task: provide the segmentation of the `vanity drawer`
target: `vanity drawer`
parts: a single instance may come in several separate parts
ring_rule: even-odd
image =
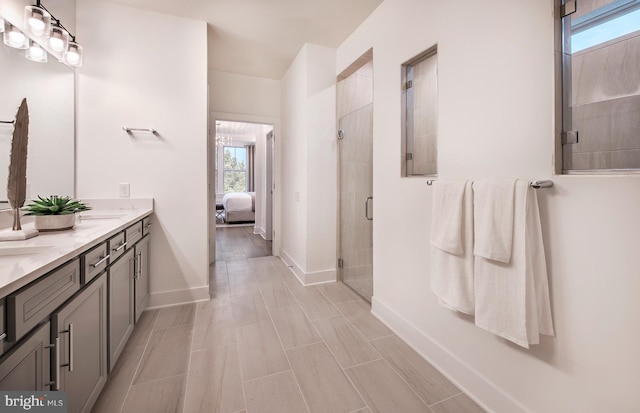
[[[127,250],[128,244],[125,240],[125,232],[123,231],[108,239],[108,245],[110,256],[110,263],[114,263],[116,259],[120,257]]]
[[[82,272],[83,274],[82,280],[83,284],[87,284],[95,277],[107,268],[107,262],[110,257],[106,242],[103,242],[89,251],[81,255]]]
[[[144,218],[142,222],[143,228],[143,236],[145,236],[150,233],[150,229],[152,225],[151,217],[149,216],[145,218]]]
[[[143,237],[143,221],[138,221],[137,223],[131,226],[126,229],[126,238],[127,246],[130,248],[139,240]]]
[[[80,262],[77,258],[14,293],[6,297],[7,325],[7,340],[12,342],[16,341],[45,319],[57,308],[76,293],[80,288]]]

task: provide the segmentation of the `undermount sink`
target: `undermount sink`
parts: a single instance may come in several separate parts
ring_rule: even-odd
[[[15,247],[0,247],[0,257],[6,257],[22,255],[28,255],[41,253],[46,251],[52,247],[50,246],[19,246]]]
[[[118,219],[122,218],[128,214],[128,212],[107,212],[101,211],[103,212],[85,212],[78,214],[78,218],[85,220],[111,219]]]

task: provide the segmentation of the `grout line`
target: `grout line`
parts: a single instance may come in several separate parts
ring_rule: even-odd
[[[159,378],[143,382],[141,382],[131,386],[131,387],[135,387],[152,383],[154,383],[174,378],[178,377],[187,376],[188,376],[188,370],[187,372],[175,375]]]
[[[290,369],[286,370],[280,371],[263,376],[250,379],[246,381],[243,381],[243,385],[254,382],[254,381],[261,380],[289,372],[292,372],[292,369]]]
[[[442,403],[446,401],[464,394],[462,391],[458,392],[458,393],[451,396],[445,398],[437,402],[433,403],[429,405],[430,407]]]

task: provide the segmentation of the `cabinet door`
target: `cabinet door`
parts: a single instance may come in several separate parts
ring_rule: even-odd
[[[67,412],[72,413],[89,412],[103,388],[107,378],[107,299],[106,274],[103,273],[53,316],[54,334],[59,338],[60,352],[60,358],[58,365],[59,389],[67,392],[68,398]]]
[[[50,323],[48,322],[37,329],[34,333],[25,339],[2,358],[0,362],[0,391],[42,391],[49,390],[50,380],[50,361],[51,351],[49,347],[50,341]]]
[[[133,284],[134,268],[134,249],[130,249],[125,253],[109,268],[108,275],[108,297],[109,355],[109,371],[112,370],[128,339],[133,330],[134,324],[134,288]]]
[[[136,260],[135,291],[135,321],[137,322],[146,307],[149,296],[149,243],[150,237],[146,236],[135,246]]]

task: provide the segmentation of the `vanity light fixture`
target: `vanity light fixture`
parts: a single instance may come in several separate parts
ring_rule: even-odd
[[[40,0],[37,0],[35,5],[25,7],[24,18],[24,22],[25,32],[37,41],[41,39],[46,42],[51,53],[61,61],[72,67],[81,67],[83,63],[83,48],[76,41],[75,36],[71,34],[53,14],[42,4]],[[41,44],[45,43],[37,42]]]
[[[59,59],[62,59],[66,50],[67,50],[69,41],[69,33],[62,27],[58,23],[51,26],[49,41],[49,46],[55,53]]]
[[[4,44],[10,47],[18,49],[27,49],[29,46],[28,38],[22,31],[5,20],[4,23],[4,27],[3,40]]]
[[[29,48],[25,52],[25,57],[30,60],[35,62],[46,63],[48,60],[48,56],[46,51],[42,47],[42,46],[33,40],[29,40]]]
[[[26,6],[24,12],[24,31],[33,38],[48,38],[50,33],[49,29],[51,22],[51,14],[41,6],[39,0],[36,5],[30,6]]]
[[[64,61],[71,66],[76,67],[81,67],[83,63],[83,48],[78,44],[74,41],[70,41],[68,44],[68,48],[66,53],[64,57]]]

